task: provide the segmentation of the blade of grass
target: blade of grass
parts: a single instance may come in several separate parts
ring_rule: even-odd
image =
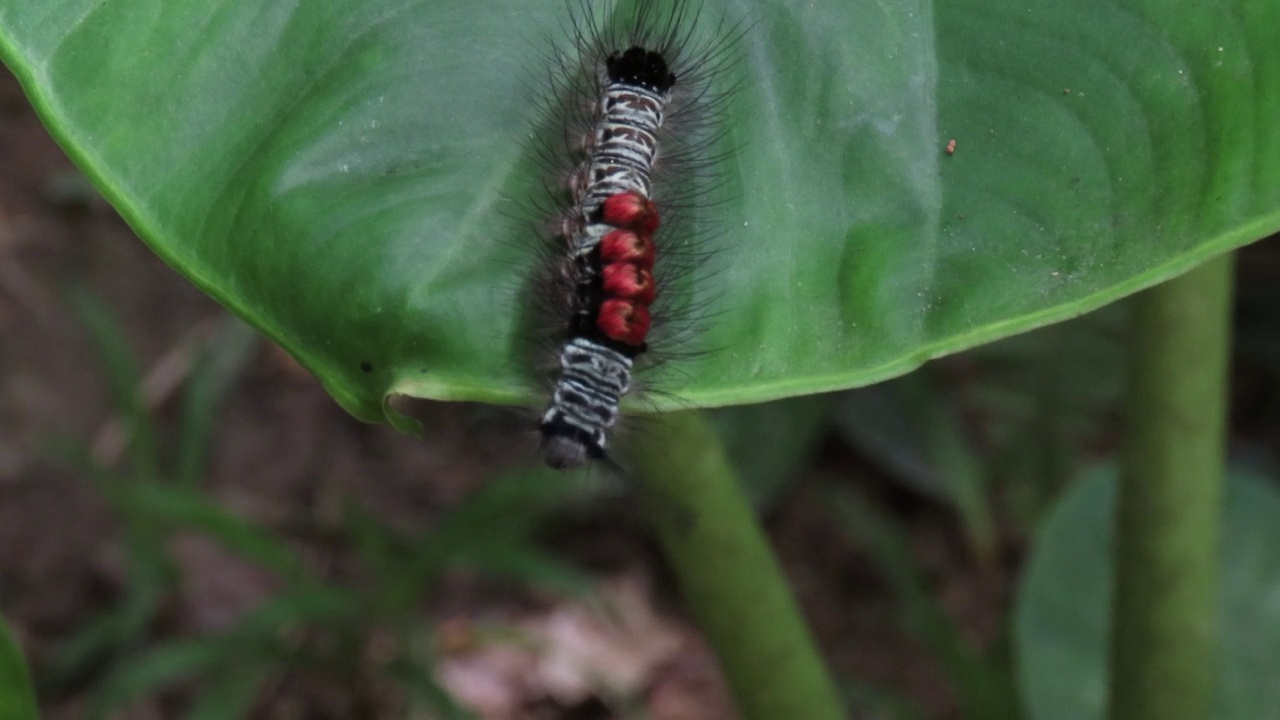
[[[447,691],[435,682],[429,669],[412,659],[402,655],[394,660],[387,668],[388,674],[406,689],[413,708],[429,709],[442,720],[475,720],[476,716],[461,706],[449,695]]]
[[[174,482],[185,487],[195,487],[203,479],[206,469],[208,449],[218,408],[228,389],[252,356],[260,336],[251,327],[228,315],[211,337],[199,358],[185,389],[180,429],[178,437],[178,455],[173,475]]]
[[[897,481],[926,496],[954,506],[973,554],[983,564],[993,563],[997,541],[990,500],[991,474],[973,445],[957,415],[927,370],[927,368],[884,383],[840,394],[834,406],[833,418],[840,433],[887,469]]]
[[[200,694],[186,716],[186,720],[239,720],[246,716],[261,687],[267,678],[267,673],[261,668],[253,665],[249,667],[240,666],[206,677],[207,686]]]
[[[149,518],[160,531],[173,532],[180,530],[201,532],[229,551],[285,578],[294,578],[302,572],[305,566],[302,560],[284,540],[221,506],[212,498],[199,491],[175,485],[141,485],[119,484],[113,491],[117,502],[128,505],[133,511]]]
[[[578,481],[569,475],[540,469],[506,474],[470,496],[435,528],[409,543],[409,558],[404,561],[390,561],[376,556],[390,547],[385,540],[377,540],[376,534],[383,532],[375,521],[367,520],[354,527],[358,545],[378,564],[394,570],[392,574],[374,565],[380,579],[381,592],[388,607],[406,607],[417,599],[453,559],[482,548],[515,547],[532,543],[532,534],[547,514],[562,507],[567,499],[579,489]]]
[[[788,485],[809,462],[814,450],[828,431],[831,401],[828,395],[806,395],[768,403],[722,408],[709,412],[709,420],[716,429],[734,465],[737,475],[753,505],[760,509],[768,508],[784,495]]]
[[[0,718],[7,720],[38,720],[39,714],[30,676],[20,649],[11,637],[5,622],[0,618]]]
[[[511,580],[530,587],[539,588],[556,594],[570,596],[584,596],[592,590],[592,586],[586,576],[571,565],[529,543],[519,544],[477,546],[463,550],[450,562],[450,566],[469,568],[489,577]]]
[[[930,650],[942,667],[953,689],[959,697],[964,717],[988,720],[1019,718],[1018,701],[1011,672],[985,656],[966,640],[961,630],[934,600],[912,554],[906,535],[867,500],[851,489],[832,485],[828,490],[830,505],[845,521],[844,526],[856,534],[895,596],[905,629]]]
[[[112,674],[105,680],[90,702],[85,715],[90,718],[103,718],[135,698],[211,669],[226,660],[228,653],[223,640],[202,638],[176,640],[156,645],[116,667]]]
[[[862,717],[890,720],[927,720],[926,714],[910,699],[886,689],[855,680],[844,679],[841,683],[841,689],[853,708],[861,709],[865,713]]]
[[[1127,427],[1118,504],[1109,716],[1115,720],[1203,720],[1208,714],[1213,675],[1215,597],[1226,431],[1227,374],[1233,259],[1228,255],[1210,261],[1192,271],[1143,293],[1134,299],[1133,353],[1127,402]]]
[[[89,334],[100,361],[105,369],[113,404],[125,419],[132,473],[139,482],[157,482],[160,477],[157,431],[146,405],[143,389],[143,375],[136,357],[129,345],[123,328],[100,298],[81,288],[73,288],[68,295],[69,304]]]
[[[85,681],[91,671],[105,663],[105,659],[121,646],[125,633],[123,611],[118,608],[109,608],[78,626],[70,636],[59,643],[55,652],[43,668],[42,685],[56,691],[64,691]]]
[[[350,625],[357,625],[367,620],[357,591],[342,586],[301,583],[264,602],[249,613],[230,631],[224,636],[228,642],[241,648],[251,647],[267,648],[269,653],[279,650],[281,642],[287,643],[287,631],[293,628],[309,625],[329,628]]]

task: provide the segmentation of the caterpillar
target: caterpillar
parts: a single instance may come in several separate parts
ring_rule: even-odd
[[[549,247],[554,298],[559,301],[561,323],[549,401],[538,423],[541,457],[552,468],[569,470],[599,459],[608,462],[608,436],[619,419],[621,401],[632,389],[635,364],[649,349],[652,309],[672,279],[689,274],[679,265],[697,232],[687,220],[718,175],[708,151],[720,138],[719,121],[730,90],[714,89],[728,68],[741,30],[722,21],[708,31],[699,27],[702,13],[700,2],[638,0],[609,24],[584,0],[570,10],[574,55],[558,51],[553,56],[556,73],[552,102],[564,102],[558,116],[564,148],[545,145],[542,154],[564,179],[566,205],[558,213]]]

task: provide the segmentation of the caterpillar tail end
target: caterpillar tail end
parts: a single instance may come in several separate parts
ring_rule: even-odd
[[[540,424],[541,439],[540,453],[543,460],[550,468],[558,470],[571,470],[605,458],[603,429],[593,433],[574,426],[557,417],[549,417]]]
[[[594,448],[574,437],[562,435],[544,435],[541,445],[541,455],[545,463],[552,469],[561,470],[575,469],[589,463],[593,458]]]

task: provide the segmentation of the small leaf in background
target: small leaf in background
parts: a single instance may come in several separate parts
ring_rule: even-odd
[[[435,679],[429,670],[424,668],[420,663],[401,659],[397,662],[393,662],[388,669],[389,676],[397,681],[406,689],[412,706],[420,708],[429,708],[435,712],[427,717],[442,720],[477,720],[477,716],[461,706]]]
[[[842,684],[842,690],[850,706],[859,709],[861,714],[855,716],[869,720],[928,720],[927,715],[910,700],[883,688],[866,683],[846,679]]]
[[[21,650],[11,637],[6,623],[0,618],[0,717],[4,720],[40,720],[32,683]]]
[[[91,718],[103,718],[141,695],[154,692],[178,682],[214,671],[228,656],[228,649],[225,643],[217,639],[184,639],[161,642],[141,652],[131,655],[126,661],[115,667],[95,692],[86,715]]]
[[[107,379],[114,407],[125,421],[124,433],[129,447],[130,470],[139,482],[157,482],[160,478],[159,438],[156,424],[147,407],[143,386],[143,372],[136,356],[128,341],[123,325],[101,298],[82,288],[75,288],[68,295],[68,301],[80,322],[88,332]]]
[[[115,490],[116,501],[128,505],[131,511],[147,518],[166,532],[193,531],[204,534],[228,551],[265,569],[270,570],[286,578],[295,576],[303,570],[302,560],[289,546],[286,541],[220,505],[216,499],[200,491],[172,484],[139,484],[121,483]]]
[[[189,488],[197,486],[205,477],[208,449],[214,434],[214,428],[220,403],[252,357],[254,350],[259,347],[261,336],[246,324],[230,316],[225,316],[219,323],[200,353],[185,387],[180,428],[177,438],[178,452],[173,479],[175,483]]]
[[[218,673],[212,673],[204,679],[204,686],[184,720],[243,720],[257,696],[260,688],[269,678],[261,667],[229,667]]]
[[[390,607],[407,608],[435,582],[446,568],[468,567],[502,577],[536,581],[563,592],[584,587],[576,570],[537,549],[532,536],[547,515],[563,507],[584,491],[580,476],[570,473],[558,473],[539,466],[508,472],[471,494],[434,528],[409,541],[387,535],[389,531],[357,508],[351,515],[351,527],[358,546],[378,577],[379,592]]]
[[[924,574],[913,556],[908,534],[884,512],[855,489],[831,484],[826,489],[830,505],[842,522],[842,527],[857,539],[894,595],[903,629],[932,652],[960,702],[964,717],[986,720],[1014,720],[1018,719],[1017,700],[1008,668],[989,652],[983,652],[967,637],[960,626],[950,618],[928,588]]]
[[[1065,482],[1114,445],[1124,365],[1127,310],[1118,304],[1079,318],[977,348],[940,360],[917,372],[879,384],[841,394],[833,406],[838,432],[849,444],[877,463],[889,476],[917,494],[955,505],[977,557],[990,557],[995,548],[993,501],[1019,530],[1033,527],[1045,504],[1056,495]]]
[[[1128,355],[1129,306],[1120,302],[1076,319],[980,347],[940,362],[937,369],[955,385],[955,401],[964,417],[973,419],[970,430],[975,443],[983,448],[989,472],[1002,491],[1004,502],[1012,520],[1021,528],[1034,527],[1042,511],[1077,474],[1115,446],[1119,432],[1119,408]]]
[[[1036,540],[1016,600],[1014,626],[1019,686],[1030,720],[1103,720],[1105,713],[1113,564],[1111,552],[1116,484],[1113,470],[1091,472],[1074,485],[1053,507]],[[1280,492],[1274,480],[1236,469],[1230,475],[1225,498],[1219,587],[1218,660],[1212,718],[1216,720],[1277,720],[1280,716],[1280,613]]]
[[[837,431],[843,439],[881,465],[888,475],[919,494],[955,507],[975,557],[990,561],[996,550],[995,526],[990,505],[990,473],[941,387],[932,378],[931,367],[883,383],[840,394],[832,406]]]
[[[799,473],[810,466],[810,460],[828,427],[830,398],[825,395],[809,395],[779,401],[721,409],[709,415],[727,451],[748,496],[758,508],[767,506],[783,492],[788,482],[796,479]]]

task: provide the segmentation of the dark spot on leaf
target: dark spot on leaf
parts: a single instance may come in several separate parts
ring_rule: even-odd
[[[372,372],[373,368],[372,364],[366,361],[360,363],[360,368],[363,372],[368,373]]]

